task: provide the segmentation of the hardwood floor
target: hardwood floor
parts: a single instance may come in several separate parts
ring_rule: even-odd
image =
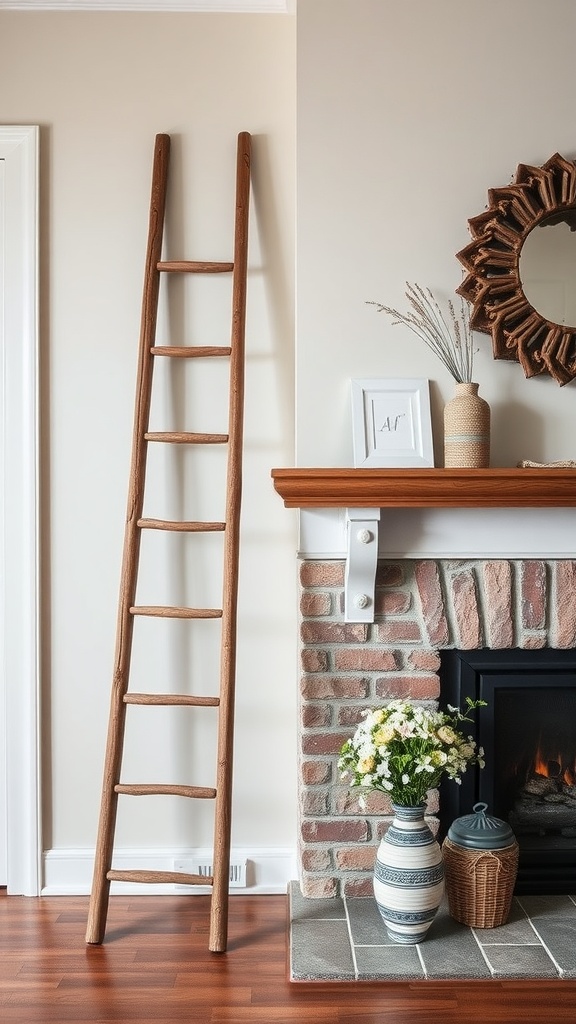
[[[84,940],[89,899],[60,897],[28,898],[0,895],[0,1021],[4,1024],[39,1022],[46,1024],[113,1024],[178,1024],[183,1021],[205,1024],[244,1024],[251,1021],[266,1024],[508,1024],[576,1022],[576,982],[456,982],[296,984],[287,981],[287,897],[277,896],[233,896],[230,901],[229,949],[225,955],[208,953],[208,896],[166,896],[112,897],[104,945],[87,947]]]

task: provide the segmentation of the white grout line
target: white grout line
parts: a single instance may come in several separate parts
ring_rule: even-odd
[[[420,947],[420,944],[416,944],[416,948],[421,965],[423,971],[424,979],[428,979],[428,975],[425,963],[422,954]]]
[[[474,928],[471,928],[470,930],[478,946],[482,956],[484,959],[492,977],[494,977],[495,972],[490,962],[478,937]]]
[[[543,947],[558,971],[559,977],[564,977],[564,971],[558,963],[537,929],[529,915],[527,914],[528,923],[532,928],[539,941],[540,945]]]
[[[352,936],[352,932],[346,897],[342,896],[346,918],[347,928],[354,970],[355,980],[359,980],[359,973],[357,963],[355,948]]]

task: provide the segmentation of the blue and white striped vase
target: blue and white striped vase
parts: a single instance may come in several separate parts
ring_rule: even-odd
[[[424,817],[425,805],[415,806],[401,806],[393,804],[394,818],[378,848],[374,871],[374,892],[377,905],[390,939],[402,944],[415,944],[423,941],[440,905],[444,891],[444,869],[441,849]]]

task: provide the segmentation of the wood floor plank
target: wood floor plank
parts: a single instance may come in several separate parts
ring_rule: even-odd
[[[247,1024],[430,1024],[576,1024],[576,980],[514,981],[290,983],[287,973],[287,898],[283,896],[234,896],[230,902],[229,949],[224,955],[208,952],[209,896],[111,897],[105,943],[100,946],[86,946],[84,938],[89,898],[48,897],[34,898],[0,896],[0,1022],[8,1024]]]

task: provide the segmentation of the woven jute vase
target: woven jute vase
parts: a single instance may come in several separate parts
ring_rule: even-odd
[[[490,460],[490,408],[487,402],[478,395],[479,384],[471,382],[455,384],[455,396],[446,403],[444,411],[444,467],[457,468],[488,468]]]

